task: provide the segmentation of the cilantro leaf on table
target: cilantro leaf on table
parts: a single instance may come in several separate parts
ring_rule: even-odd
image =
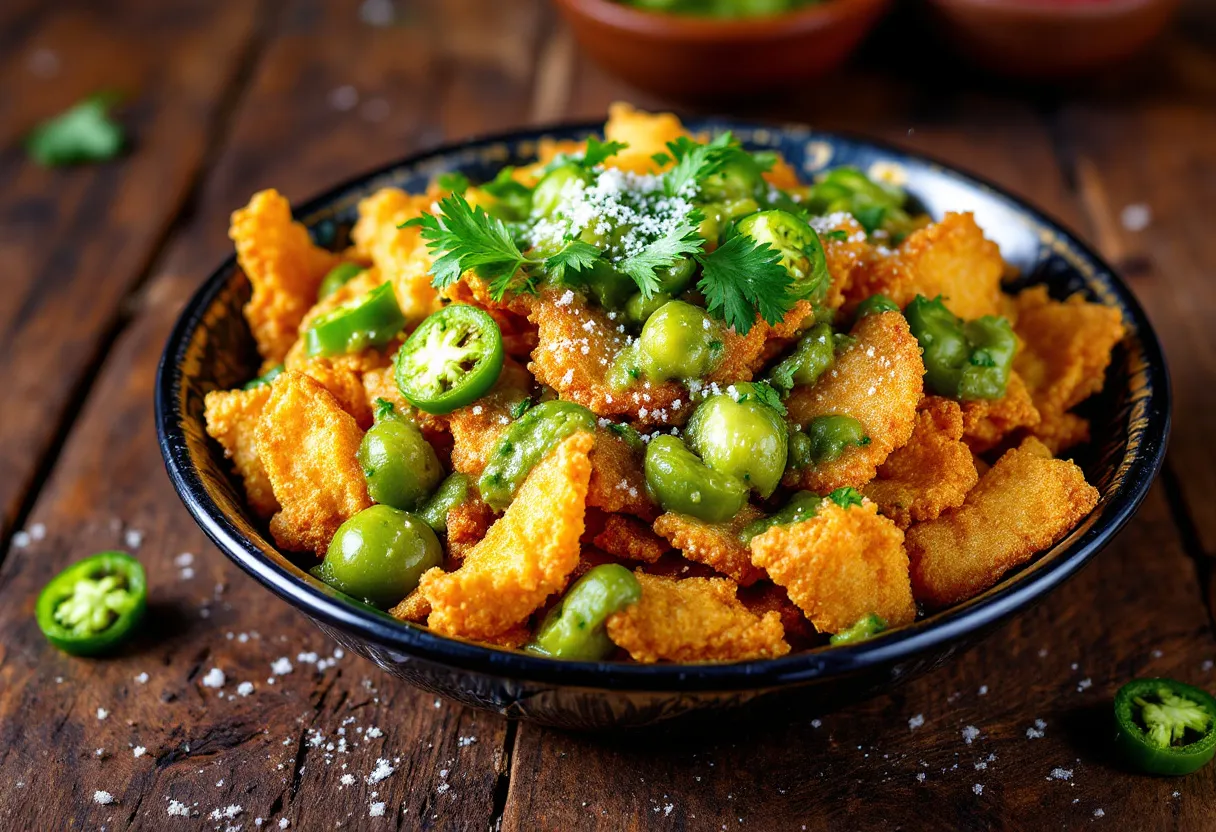
[[[116,98],[110,94],[96,94],[79,102],[64,112],[37,125],[26,138],[25,145],[28,154],[41,165],[49,167],[108,160],[118,155],[124,145],[124,132],[121,126],[109,116],[108,111]]]
[[[698,234],[702,217],[698,211],[692,211],[683,219],[674,225],[662,236],[648,243],[639,251],[624,258],[615,264],[617,269],[631,277],[644,298],[648,300],[660,291],[661,283],[656,271],[674,265],[681,257],[701,253],[705,240]]]
[[[781,263],[781,254],[766,244],[759,244],[742,234],[730,237],[714,251],[699,257],[703,273],[696,284],[706,298],[708,310],[742,335],[749,332],[757,313],[768,323],[777,324],[796,301],[792,293],[792,279]]]

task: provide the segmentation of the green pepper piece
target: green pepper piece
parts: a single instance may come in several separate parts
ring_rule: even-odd
[[[606,622],[609,616],[639,601],[642,591],[636,577],[623,565],[612,563],[594,567],[578,580],[546,616],[532,641],[524,647],[525,651],[539,655],[568,660],[597,661],[607,657],[615,647],[606,633]]]
[[[653,312],[648,318],[635,345],[636,366],[648,379],[658,382],[674,379],[687,379],[700,378],[710,373],[721,357],[723,346],[717,326],[705,310],[682,301],[672,300]]]
[[[710,469],[677,438],[669,435],[659,435],[650,440],[646,450],[644,468],[648,491],[664,510],[689,515],[711,523],[722,522],[734,516],[747,501],[748,486],[735,476]]]
[[[395,359],[395,379],[399,390],[405,399],[419,409],[432,414],[445,414],[471,403],[489,391],[499,377],[504,361],[503,341],[498,325],[486,311],[470,305],[453,304],[435,312],[425,319],[403,344]]]
[[[860,423],[855,418],[845,415],[832,414],[814,418],[806,427],[803,433],[809,442],[805,445],[799,444],[799,453],[805,453],[804,457],[795,459],[797,466],[816,465],[834,461],[840,457],[849,446],[867,446],[870,440]]]
[[[818,235],[807,222],[788,212],[774,209],[751,214],[738,222],[738,232],[759,243],[767,244],[775,251],[781,254],[781,263],[793,280],[792,290],[798,297],[817,302],[823,299],[831,280],[827,266],[826,255]]]
[[[1114,698],[1114,713],[1117,729],[1116,746],[1128,765],[1145,773],[1163,775],[1179,775],[1188,774],[1206,765],[1216,754],[1216,700],[1204,690],[1170,679],[1152,678],[1134,680],[1123,686]]]
[[[867,298],[860,303],[856,310],[856,322],[871,315],[878,314],[892,311],[897,312],[901,311],[898,305],[883,294],[876,294]]]
[[[441,483],[439,487],[416,513],[437,533],[445,532],[448,513],[467,499],[471,481],[469,475],[459,472],[453,472]]]
[[[388,407],[378,411],[375,424],[364,435],[356,456],[365,476],[369,496],[374,502],[409,511],[416,509],[430,494],[443,478],[443,470],[435,450],[425,438],[415,423],[398,415],[390,403],[384,402]]]
[[[739,538],[744,545],[749,545],[752,539],[776,526],[790,525],[810,519],[816,515],[823,498],[811,491],[799,491],[794,493],[784,507],[771,516],[756,520],[744,527],[739,534]]]
[[[877,614],[871,613],[860,620],[850,627],[831,636],[829,644],[838,645],[857,643],[871,638],[887,629],[887,622]]]
[[[833,363],[836,351],[834,338],[830,326],[824,322],[814,326],[802,336],[794,350],[771,369],[767,377],[768,382],[788,396],[795,386],[814,384],[819,378]]]
[[[787,460],[788,427],[778,412],[758,397],[744,393],[738,400],[727,394],[712,395],[699,405],[687,425],[685,437],[691,450],[711,469],[740,479],[764,498],[770,496],[780,482]]]
[[[125,552],[106,551],[81,560],[62,571],[47,584],[38,597],[35,608],[36,619],[44,635],[58,649],[75,656],[95,656],[111,651],[127,638],[142,618],[146,608],[147,585],[145,572],[141,564]]]
[[[968,364],[963,370],[959,384],[958,395],[962,400],[999,399],[1004,397],[1017,346],[1016,338],[1008,321],[1004,317],[984,316],[964,324],[964,334],[970,348]]]
[[[630,297],[625,306],[625,316],[630,323],[639,326],[644,325],[647,320],[659,309],[673,299],[669,293],[660,292],[653,295],[648,299],[639,292]]]
[[[587,182],[587,174],[579,165],[572,163],[565,163],[548,172],[537,184],[532,193],[531,202],[531,216],[549,218],[554,214],[566,195],[572,193]]]
[[[382,346],[399,334],[406,325],[406,320],[400,309],[391,282],[386,282],[358,298],[316,318],[304,333],[305,351],[307,356],[330,356],[359,352],[369,347]]]
[[[331,269],[323,279],[318,290],[317,299],[321,300],[331,295],[359,274],[367,270],[364,266],[350,262],[343,262]]]
[[[381,609],[393,606],[415,589],[423,573],[442,564],[443,548],[431,527],[417,516],[385,505],[376,505],[362,511],[345,521],[338,529],[330,543],[324,561],[312,570],[311,574],[338,590]]]
[[[244,390],[252,390],[262,386],[270,385],[285,369],[284,364],[279,364],[257,377],[246,383],[243,387]]]
[[[495,510],[505,510],[533,467],[563,440],[580,431],[593,432],[598,424],[595,415],[583,406],[567,401],[551,400],[532,407],[508,427],[491,452],[486,466],[478,482],[478,488],[483,500]]]
[[[937,394],[960,399],[996,399],[1004,396],[1016,348],[1016,338],[1007,320],[992,316],[986,316],[966,324],[946,307],[939,297],[932,301],[919,295],[908,305],[904,313],[913,334],[922,348],[928,386]]]

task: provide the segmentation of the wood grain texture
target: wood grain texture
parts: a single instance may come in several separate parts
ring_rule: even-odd
[[[7,148],[0,156],[0,261],[5,268],[4,291],[0,298],[0,383],[7,397],[32,406],[6,409],[0,440],[0,528],[11,524],[72,406],[73,399],[121,319],[121,301],[145,276],[151,259],[194,187],[208,146],[209,126],[218,119],[256,29],[257,4],[214,4],[205,0],[175,3],[171,13],[159,2],[132,0],[104,8],[99,4],[5,4],[4,48],[0,56],[0,146]],[[120,116],[131,137],[133,151],[114,162],[74,169],[44,170],[26,162],[18,140],[34,124],[97,90],[118,90],[126,97]]]

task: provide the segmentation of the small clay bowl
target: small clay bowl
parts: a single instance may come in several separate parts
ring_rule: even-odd
[[[1084,74],[1126,59],[1147,45],[1169,24],[1179,4],[1179,0],[926,0],[938,25],[960,53],[974,63],[1001,75],[1029,79],[1047,79]]]
[[[832,70],[844,62],[889,7],[891,0],[834,0],[779,15],[730,19],[710,18],[646,11],[609,0],[554,0],[584,50],[601,66],[639,88],[662,95],[693,100],[765,96],[806,82]]]

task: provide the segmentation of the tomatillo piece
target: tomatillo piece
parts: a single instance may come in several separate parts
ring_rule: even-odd
[[[876,294],[867,298],[860,303],[856,310],[856,320],[859,321],[868,316],[892,311],[897,312],[901,311],[899,306],[883,294]]]
[[[648,299],[640,293],[636,293],[630,297],[625,306],[626,317],[629,322],[636,325],[644,325],[651,315],[672,299],[671,295],[665,292],[660,292],[655,294]]]
[[[1170,679],[1152,678],[1130,681],[1119,690],[1114,699],[1114,712],[1117,729],[1116,745],[1127,764],[1145,773],[1163,775],[1183,775],[1196,771],[1211,761],[1216,752],[1216,700],[1204,690]]]
[[[686,427],[685,436],[690,448],[709,468],[741,480],[763,498],[770,496],[780,482],[786,466],[787,456],[788,427],[777,411],[752,395],[739,402],[726,393],[711,396],[698,406]]]
[[[270,385],[285,369],[284,365],[279,364],[257,377],[246,383],[243,387],[244,390],[252,390],[262,386]]]
[[[711,523],[722,522],[731,518],[743,507],[747,500],[748,486],[738,478],[709,468],[677,438],[669,435],[660,435],[653,438],[647,446],[644,463],[644,470],[648,490],[664,510],[689,515]]]
[[[831,636],[829,644],[838,645],[856,643],[871,638],[887,629],[887,622],[881,617],[876,614],[871,613],[860,620],[850,627]]]
[[[498,325],[486,311],[470,305],[453,304],[435,312],[425,319],[403,344],[395,359],[395,380],[402,397],[421,410],[434,414],[445,414],[471,403],[489,391],[499,377],[504,361],[503,341]]]
[[[350,262],[343,262],[334,267],[325,275],[318,289],[317,299],[321,300],[331,295],[359,274],[366,270],[364,266]]]
[[[314,319],[304,334],[305,351],[308,356],[330,356],[359,352],[365,349],[386,344],[402,331],[406,324],[406,320],[400,309],[391,282],[386,282],[356,299]]]
[[[807,460],[798,460],[800,465],[815,465],[834,461],[840,457],[849,446],[866,446],[871,441],[856,418],[844,415],[826,415],[815,418],[805,427],[804,434],[810,442],[806,448]]]
[[[415,510],[431,493],[443,478],[443,469],[435,451],[414,423],[396,414],[390,406],[388,412],[377,420],[364,436],[356,456],[365,476],[369,496],[374,502],[404,510]]]
[[[816,515],[823,498],[811,491],[799,491],[792,495],[786,505],[773,515],[755,521],[747,525],[740,531],[739,538],[746,546],[755,537],[776,526],[790,525],[810,519]]]
[[[767,244],[781,255],[781,263],[793,280],[793,291],[798,297],[816,301],[822,300],[830,283],[825,253],[819,236],[805,221],[788,212],[774,209],[752,214],[739,221],[737,231],[758,243]]]
[[[1001,317],[987,316],[965,323],[951,312],[939,298],[932,300],[918,295],[904,311],[909,327],[922,348],[928,386],[937,394],[967,400],[1000,398],[1004,396],[1016,349],[1016,338],[1008,321]]]
[[[75,656],[96,656],[112,650],[129,636],[145,613],[147,588],[145,571],[139,562],[124,552],[106,551],[81,560],[62,571],[47,584],[38,597],[35,610],[37,622],[47,639],[58,649]]]
[[[830,326],[824,322],[814,326],[802,336],[793,352],[780,361],[768,374],[767,379],[774,387],[787,394],[796,386],[814,384],[825,371],[831,367],[835,357],[835,343]]]
[[[460,472],[454,472],[448,476],[420,509],[416,514],[437,533],[445,532],[448,513],[467,499],[469,489],[472,483],[468,475]]]
[[[550,400],[536,405],[525,412],[507,428],[491,452],[486,466],[478,481],[478,488],[483,500],[494,509],[502,511],[507,507],[533,467],[563,440],[579,431],[594,432],[598,420],[590,410],[573,402]]]
[[[586,184],[587,176],[581,167],[573,163],[567,163],[558,166],[546,174],[537,184],[531,195],[531,215],[535,217],[551,217],[562,203],[564,197]]]
[[[717,327],[705,310],[682,301],[672,300],[653,312],[647,319],[636,343],[638,368],[652,381],[701,378],[708,374],[717,363],[722,353],[723,346]]]
[[[615,647],[606,632],[606,621],[609,616],[641,600],[642,588],[633,573],[620,564],[611,563],[594,567],[576,582],[546,616],[532,641],[525,646],[525,651],[539,655],[568,660],[594,661],[605,659]]]
[[[387,609],[400,601],[416,588],[423,573],[442,564],[443,548],[431,527],[415,515],[384,505],[375,505],[356,514],[340,526],[330,544],[323,562],[312,570],[312,574],[334,588],[378,608]]]

